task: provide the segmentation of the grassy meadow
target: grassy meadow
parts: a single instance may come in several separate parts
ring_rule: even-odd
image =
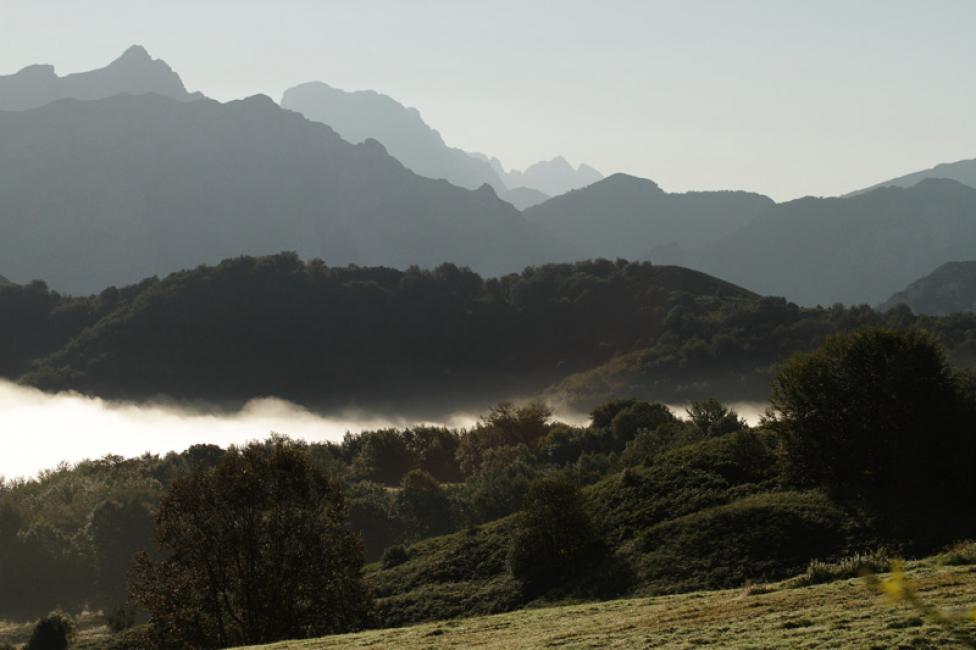
[[[701,646],[749,648],[893,648],[960,647],[960,641],[940,626],[925,619],[907,603],[895,603],[870,591],[862,578],[851,578],[824,584],[800,587],[797,579],[743,588],[525,610],[504,614],[461,619],[264,646],[266,650],[288,649],[315,650],[329,648],[604,648],[687,648]],[[976,565],[951,566],[936,558],[907,564],[907,575],[924,601],[948,610],[963,609],[976,606]],[[976,624],[969,631],[976,636]]]

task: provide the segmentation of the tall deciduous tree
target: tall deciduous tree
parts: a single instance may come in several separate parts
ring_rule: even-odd
[[[827,485],[854,494],[887,495],[899,501],[911,496],[937,503],[974,498],[973,464],[976,438],[973,401],[960,377],[949,367],[941,348],[927,333],[874,329],[831,337],[818,351],[796,355],[782,368],[774,384],[772,398],[774,425],[783,433],[792,476],[801,482]]]
[[[156,541],[171,553],[167,559],[158,563],[143,555],[137,560],[134,596],[150,612],[154,636],[163,647],[223,647],[337,633],[361,627],[366,622],[371,602],[361,576],[363,553],[361,540],[346,528],[346,510],[341,488],[333,479],[310,464],[302,445],[280,436],[225,453],[214,468],[196,471],[175,481],[162,499],[157,519]]]

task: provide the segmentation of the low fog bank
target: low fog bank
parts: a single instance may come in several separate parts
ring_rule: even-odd
[[[317,414],[287,401],[269,398],[252,400],[236,413],[209,412],[170,405],[118,403],[71,393],[49,394],[0,380],[0,478],[32,477],[42,470],[56,467],[61,462],[74,463],[111,454],[130,458],[147,453],[164,454],[170,451],[182,451],[194,444],[210,443],[223,447],[265,437],[273,432],[312,442],[340,441],[345,433],[388,427],[404,427],[421,423],[460,428],[474,425],[481,413],[459,413],[432,421],[351,411],[328,414]],[[752,424],[757,422],[766,405],[755,403],[734,403],[732,407]],[[586,424],[587,415],[557,410],[556,419],[573,424]],[[671,405],[677,415],[684,416],[684,405]]]
[[[248,402],[240,411],[233,413],[209,413],[172,406],[118,403],[71,393],[51,394],[0,381],[0,476],[13,477],[31,476],[43,469],[55,467],[59,462],[73,463],[110,454],[132,457],[148,452],[163,454],[170,451],[181,451],[194,444],[207,443],[225,446],[263,438],[274,432],[309,441],[340,441],[346,432],[413,424],[417,421],[387,416],[378,417],[350,411],[326,416],[318,415],[287,401],[276,399],[259,399]],[[477,416],[460,414],[434,423],[455,427],[471,426]]]

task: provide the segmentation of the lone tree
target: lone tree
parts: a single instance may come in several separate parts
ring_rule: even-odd
[[[507,561],[510,573],[524,584],[527,591],[536,591],[578,574],[598,555],[601,547],[592,523],[585,510],[579,487],[565,476],[558,475],[539,479],[531,484],[527,494],[510,544]]]
[[[278,436],[266,441],[227,451],[212,469],[201,468],[173,482],[162,499],[156,521],[156,540],[169,556],[159,562],[142,553],[135,563],[133,597],[150,612],[153,635],[160,646],[200,648],[233,646],[338,633],[364,626],[371,603],[362,579],[363,549],[360,539],[347,529],[344,499],[339,483],[310,464],[303,445]]]
[[[831,337],[819,350],[794,356],[784,365],[775,381],[772,394],[773,424],[783,435],[792,478],[800,483],[824,485],[844,492],[902,504],[912,499],[923,503],[972,502],[974,495],[973,465],[976,436],[974,400],[962,377],[950,368],[939,345],[926,332],[874,329]]]

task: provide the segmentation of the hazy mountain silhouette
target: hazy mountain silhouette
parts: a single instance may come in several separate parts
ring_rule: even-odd
[[[593,167],[583,164],[574,169],[563,157],[558,156],[550,160],[536,163],[522,171],[513,170],[508,172],[504,179],[507,184],[512,187],[523,186],[537,189],[550,196],[557,196],[578,188],[585,187],[602,179],[603,175]]]
[[[901,304],[907,305],[914,313],[938,316],[954,313],[976,311],[976,260],[975,261],[951,262],[944,264],[931,273],[913,283],[887,300],[880,308],[886,310]]]
[[[858,194],[882,187],[896,186],[901,187],[911,187],[928,178],[937,178],[954,180],[971,187],[976,188],[976,159],[940,164],[932,168],[916,172],[876,184],[866,189],[855,192],[848,196]]]
[[[949,261],[971,257],[976,247],[976,190],[953,180],[927,179],[911,188],[881,188],[849,198],[805,198],[773,206],[744,227],[714,245],[694,252],[687,264],[767,295],[781,295],[802,304],[864,303],[876,304],[937,266]]]
[[[521,171],[515,170],[508,171],[497,157],[489,157],[482,153],[472,153],[471,156],[489,163],[509,188],[525,187],[535,189],[549,196],[557,196],[573,190],[587,186],[604,178],[600,172],[588,165],[582,164],[576,169],[562,156],[557,156],[551,160],[538,162]]]
[[[488,274],[513,271],[544,259],[564,259],[543,230],[531,223],[487,186],[473,192],[409,172],[373,139],[355,146],[341,139],[332,129],[285,110],[264,96],[222,104],[208,99],[184,103],[156,95],[121,95],[92,102],[64,100],[24,112],[0,112],[0,251],[5,273],[16,281],[42,278],[61,291],[86,292],[237,255],[293,250],[308,258],[320,257],[332,264],[434,265],[450,260]]]
[[[14,284],[5,277],[1,275],[0,276],[0,287]]]
[[[152,59],[145,49],[140,46],[132,46],[120,57],[104,68],[59,77],[51,65],[32,65],[13,75],[0,76],[0,110],[17,111],[39,107],[60,99],[96,100],[123,93],[132,94],[154,93],[180,100],[189,100],[203,98],[199,93],[188,93],[179,77],[164,61]]]
[[[765,196],[743,192],[694,192],[682,194],[666,193],[652,181],[623,174],[615,174],[585,188],[570,192],[523,211],[526,218],[549,229],[582,255],[612,258],[647,259],[680,263],[683,250],[717,241],[750,221],[757,214],[773,205],[773,201]]]
[[[346,92],[321,82],[311,82],[294,87],[284,93],[281,104],[285,108],[299,112],[309,119],[329,125],[345,139],[356,144],[371,138],[381,142],[393,156],[417,174],[431,178],[443,178],[456,185],[473,189],[487,183],[499,191],[507,187],[489,165],[468,155],[462,150],[448,147],[439,133],[425,123],[417,109],[405,107],[390,97],[373,91]]]
[[[501,192],[499,196],[504,200],[510,203],[520,210],[522,210],[541,203],[551,198],[542,192],[533,188],[523,187],[516,187]]]

